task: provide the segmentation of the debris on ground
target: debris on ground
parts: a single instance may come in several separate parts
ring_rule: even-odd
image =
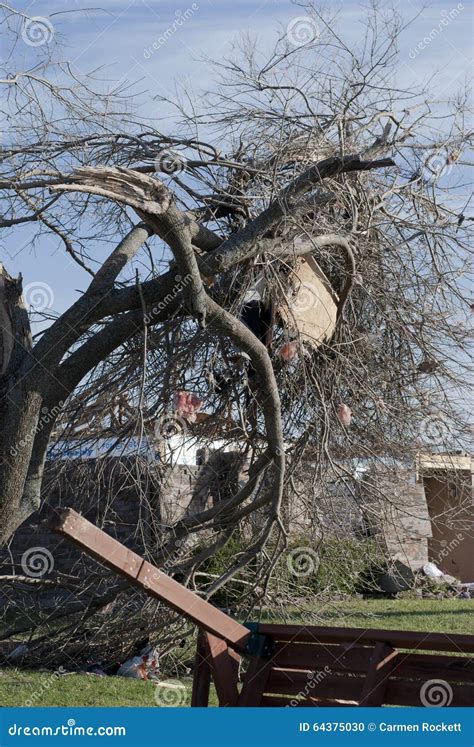
[[[18,662],[22,660],[24,656],[26,656],[29,652],[29,648],[26,644],[22,643],[14,648],[6,657],[9,662]]]
[[[290,362],[298,356],[297,343],[293,340],[282,345],[279,352],[280,356],[285,363]]]
[[[118,670],[117,675],[120,676],[144,680],[157,680],[159,673],[159,658],[158,651],[150,646],[146,646],[139,655],[132,657],[124,662]]]
[[[408,590],[413,587],[414,575],[410,567],[400,561],[396,560],[386,572],[382,574],[378,580],[378,584],[381,590],[386,593],[393,594]]]
[[[459,586],[459,580],[452,576],[444,572],[437,567],[435,563],[429,562],[424,565],[422,570],[427,577],[434,581],[438,583],[446,583],[452,585]]]
[[[443,573],[433,562],[427,562],[423,567],[423,571],[426,576],[435,580],[438,578],[442,578]]]
[[[88,668],[85,672],[85,674],[90,674],[98,676],[107,676],[107,673],[105,672],[100,664],[96,664],[98,665],[93,665]]]
[[[464,582],[460,584],[460,592],[457,598],[463,599],[467,599],[474,598],[474,582]]]
[[[350,427],[352,417],[352,413],[351,409],[348,405],[344,403],[340,403],[337,408],[337,414],[338,418],[342,425],[346,427]]]

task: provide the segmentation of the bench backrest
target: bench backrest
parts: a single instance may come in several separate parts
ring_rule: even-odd
[[[474,658],[465,655],[474,651],[474,636],[399,631],[271,625],[261,624],[258,629],[260,634],[268,636],[274,642],[271,657],[260,657],[257,664],[250,665],[244,685],[246,705],[277,706],[327,706],[347,705],[362,706],[401,705],[405,706],[436,705],[469,706],[474,702]]]

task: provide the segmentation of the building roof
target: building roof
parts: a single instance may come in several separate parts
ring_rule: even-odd
[[[457,470],[471,472],[473,471],[473,459],[471,455],[464,453],[458,453],[452,454],[448,453],[440,454],[426,454],[418,454],[416,461],[417,471],[422,472],[430,470],[440,470],[444,471]]]

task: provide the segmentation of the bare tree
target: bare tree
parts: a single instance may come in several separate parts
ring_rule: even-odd
[[[425,90],[401,89],[394,78],[402,19],[376,10],[368,15],[365,39],[354,52],[339,37],[330,18],[307,6],[311,39],[303,44],[287,29],[266,59],[244,38],[234,58],[215,64],[220,84],[196,103],[190,91],[178,105],[173,136],[132,113],[133,101],[125,90],[106,93],[91,80],[78,81],[65,64],[58,68],[52,47],[40,47],[38,62],[29,70],[16,70],[10,57],[2,75],[11,130],[4,145],[0,182],[4,246],[15,245],[20,226],[31,225],[30,242],[51,231],[91,281],[82,296],[32,340],[20,282],[3,269],[1,292],[2,325],[0,539],[4,542],[40,504],[44,467],[51,441],[66,454],[68,443],[90,443],[110,432],[120,446],[133,443],[137,453],[151,432],[165,438],[166,423],[204,441],[225,435],[244,444],[249,478],[224,499],[160,528],[159,541],[150,553],[157,562],[173,557],[170,569],[195,584],[198,568],[253,516],[246,545],[223,574],[205,587],[210,596],[257,556],[256,583],[262,592],[288,536],[284,512],[296,495],[299,470],[304,466],[307,501],[319,494],[328,477],[352,487],[351,459],[409,461],[420,448],[461,444],[467,433],[464,411],[455,405],[466,385],[469,304],[465,280],[468,258],[469,201],[463,198],[471,134],[466,127],[467,92],[432,102]],[[301,257],[314,261],[337,305],[334,323],[327,333],[303,334],[298,323]],[[28,18],[2,4],[5,24],[16,42]],[[320,302],[320,284],[305,286],[308,309]],[[205,547],[182,542],[191,536],[206,537]],[[109,257],[99,264],[95,252],[108,245]],[[191,406],[174,406],[174,395],[180,393]],[[250,305],[259,316],[255,325],[245,315]]]

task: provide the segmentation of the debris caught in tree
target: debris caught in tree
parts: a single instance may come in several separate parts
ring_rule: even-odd
[[[418,371],[421,373],[425,373],[430,374],[435,372],[439,367],[439,362],[433,359],[428,358],[421,361],[418,367]]]
[[[346,427],[350,427],[352,417],[352,413],[351,409],[348,405],[344,403],[340,403],[337,408],[337,414],[338,418],[342,425]]]
[[[296,358],[298,354],[297,348],[297,344],[295,341],[291,341],[284,344],[280,349],[279,354],[283,361],[289,362]]]
[[[196,395],[192,393],[181,390],[175,393],[175,408],[176,414],[191,423],[196,422],[197,414],[201,408],[203,403],[201,399]]]
[[[287,300],[283,303],[279,303],[276,310],[286,329],[298,331],[301,341],[316,349],[332,337],[336,326],[338,303],[339,299],[327,278],[314,258],[309,254],[298,259],[297,265],[289,280],[290,287]]]

